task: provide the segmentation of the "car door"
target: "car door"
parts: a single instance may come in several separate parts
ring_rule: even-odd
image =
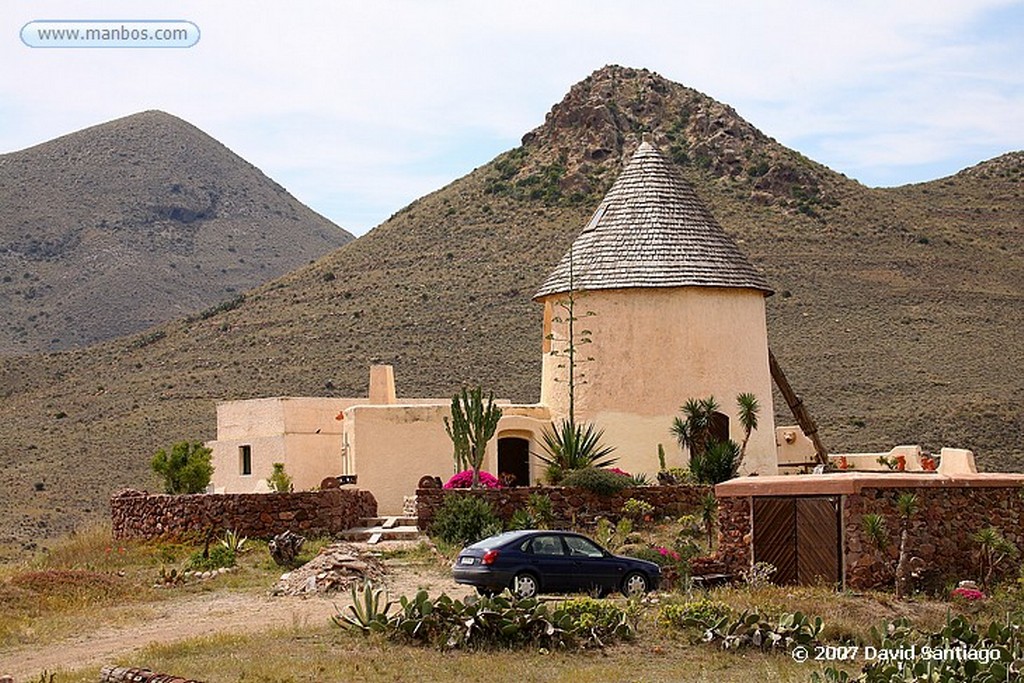
[[[571,578],[571,590],[589,591],[597,586],[610,590],[616,590],[622,578],[622,571],[621,562],[617,561],[597,545],[586,538],[581,536],[566,536],[564,539],[573,567]]]
[[[541,534],[534,537],[529,544],[530,564],[537,572],[540,578],[542,590],[556,592],[570,590],[573,571],[573,563],[560,536],[556,534]]]

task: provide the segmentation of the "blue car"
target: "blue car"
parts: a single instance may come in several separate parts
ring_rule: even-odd
[[[657,588],[660,578],[660,567],[655,563],[630,557],[614,555],[587,537],[573,532],[541,530],[522,530],[503,533],[480,541],[463,549],[459,554],[452,568],[454,581],[474,586],[482,594],[494,594],[507,588],[520,597],[532,597],[542,592],[590,592],[602,595],[618,590],[627,596],[640,595]]]

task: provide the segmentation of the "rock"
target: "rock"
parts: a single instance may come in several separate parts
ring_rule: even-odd
[[[289,530],[275,536],[271,540],[268,544],[268,548],[274,561],[281,566],[289,566],[294,564],[296,558],[306,540],[304,537],[294,533]]]

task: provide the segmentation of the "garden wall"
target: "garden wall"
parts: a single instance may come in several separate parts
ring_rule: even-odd
[[[606,517],[613,521],[622,516],[621,510],[626,500],[633,498],[645,501],[654,506],[656,515],[681,515],[695,512],[699,507],[701,499],[712,491],[708,486],[652,486],[648,487],[631,487],[614,494],[605,496],[577,488],[555,487],[521,487],[479,490],[434,488],[417,490],[417,505],[418,523],[421,530],[428,529],[438,509],[442,506],[446,495],[476,495],[488,501],[499,517],[507,522],[517,510],[525,508],[529,495],[536,493],[548,496],[551,500],[554,517],[561,525],[568,526],[574,523],[585,527],[593,525],[598,517]]]
[[[152,494],[129,489],[113,496],[110,502],[114,538],[122,539],[150,539],[160,537],[179,537],[190,534],[220,533],[228,529],[251,538],[268,538],[288,530],[304,535],[333,534],[358,525],[362,518],[376,516],[377,502],[369,491],[345,488],[312,492],[178,495]]]
[[[1017,474],[979,474],[948,476],[933,474],[846,474],[740,478],[715,487],[719,502],[719,541],[717,555],[731,573],[738,573],[753,563],[753,499],[763,497],[774,498],[830,496],[839,498],[839,531],[842,547],[840,559],[845,586],[859,590],[891,584],[898,553],[900,522],[896,500],[904,493],[917,495],[917,510],[910,520],[907,549],[922,583],[937,586],[952,580],[979,579],[979,544],[970,537],[985,527],[993,526],[1024,552],[1024,476]],[[872,512],[883,516],[890,540],[886,557],[881,557],[862,527],[864,515]],[[1020,562],[1007,562],[1005,568],[1015,572]]]
[[[911,518],[908,533],[908,551],[910,556],[920,558],[920,570],[925,581],[970,579],[979,580],[979,544],[970,537],[985,527],[993,526],[1018,547],[1024,549],[1024,502],[1021,486],[992,488],[894,489],[865,488],[858,494],[846,496],[842,510],[847,585],[854,588],[872,588],[892,582],[891,568],[885,566],[863,529],[864,514],[874,513],[883,514],[892,540],[886,562],[892,567],[898,558],[898,538],[900,522],[896,501],[900,493],[915,493],[918,498],[918,510]],[[1016,570],[1019,562],[1011,559],[1003,569]]]

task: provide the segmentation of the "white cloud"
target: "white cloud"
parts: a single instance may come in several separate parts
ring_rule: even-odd
[[[949,173],[989,155],[1024,147],[1024,59],[1018,45],[1024,22],[1024,3],[1017,1],[881,0],[841,3],[819,0],[640,2],[526,0],[522,2],[244,2],[240,0],[161,2],[44,0],[7,7],[0,59],[7,66],[0,75],[0,151],[17,149],[82,127],[144,109],[159,108],[181,116],[214,135],[320,211],[349,228],[363,232],[415,197],[461,175],[515,144],[575,82],[607,63],[646,67],[728,103],[766,133],[809,156],[870,184],[924,180],[918,173],[947,168]],[[203,30],[200,44],[188,50],[32,50],[11,38],[29,20],[60,18],[179,18],[194,21]]]

